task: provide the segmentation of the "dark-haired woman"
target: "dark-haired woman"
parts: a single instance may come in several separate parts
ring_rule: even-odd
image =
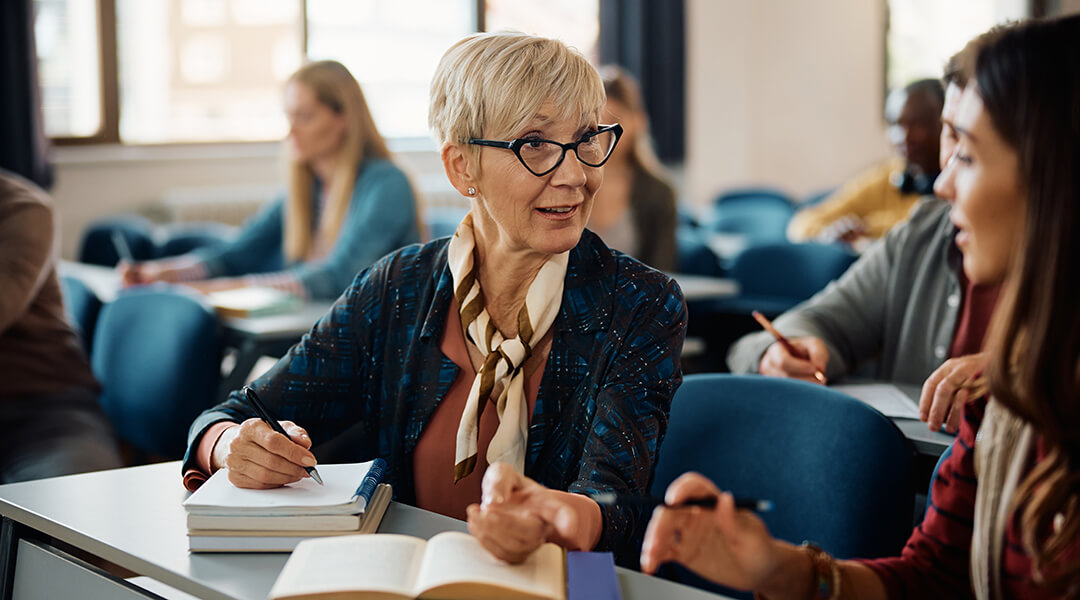
[[[950,202],[967,278],[980,283],[1004,282],[1003,294],[988,341],[990,398],[969,403],[952,456],[943,464],[933,485],[930,510],[898,558],[838,562],[812,545],[801,548],[771,538],[760,519],[745,511],[735,511],[731,497],[697,474],[686,474],[668,488],[668,503],[706,494],[719,495],[717,509],[659,509],[652,519],[643,549],[642,567],[651,573],[664,561],[679,561],[718,583],[754,590],[769,600],[819,598],[1074,598],[1080,596],[1080,370],[1080,237],[1080,45],[1080,17],[1016,25],[1003,31],[977,54],[974,85],[968,86],[954,123],[961,140],[936,185],[937,194]]]

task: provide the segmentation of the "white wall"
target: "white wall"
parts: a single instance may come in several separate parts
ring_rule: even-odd
[[[688,141],[684,197],[697,206],[705,206],[719,190],[732,186],[759,184],[775,185],[797,196],[838,184],[865,167],[889,156],[890,150],[884,138],[883,106],[885,1],[881,0],[776,0],[748,2],[739,0],[687,0]]]
[[[889,154],[881,118],[885,0],[687,0],[688,149],[686,162],[678,179],[684,183],[683,197],[702,207],[722,188],[745,184],[771,184],[798,195],[836,184]],[[128,148],[104,147],[61,148],[57,150],[57,183],[52,191],[60,210],[63,227],[62,255],[71,259],[75,254],[80,232],[91,220],[111,213],[133,211],[158,201],[172,189],[220,186],[265,186],[281,180],[277,144],[247,144]],[[443,173],[433,150],[395,147],[426,193],[437,192]]]

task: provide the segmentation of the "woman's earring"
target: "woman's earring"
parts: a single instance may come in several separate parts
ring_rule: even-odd
[[[474,187],[467,187],[467,192],[469,196],[474,196],[477,192],[476,188]]]

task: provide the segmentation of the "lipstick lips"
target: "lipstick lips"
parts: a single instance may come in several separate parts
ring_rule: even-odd
[[[575,215],[579,211],[580,204],[576,205],[568,206],[541,207],[536,209],[535,210],[545,217],[550,219],[559,220],[569,219]]]

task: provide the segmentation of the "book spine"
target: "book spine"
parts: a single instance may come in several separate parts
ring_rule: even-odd
[[[386,461],[381,458],[375,458],[367,474],[356,490],[354,496],[364,498],[365,504],[370,502],[372,495],[383,477],[386,467]]]

